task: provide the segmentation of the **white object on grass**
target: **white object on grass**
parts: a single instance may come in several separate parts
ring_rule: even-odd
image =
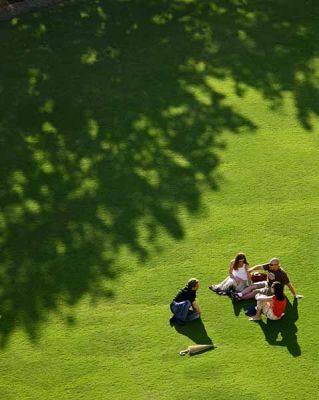
[[[194,345],[188,346],[188,348],[179,352],[180,355],[183,356],[187,354],[195,354],[202,351],[212,348],[217,347],[213,345],[215,344],[208,344],[204,345]]]

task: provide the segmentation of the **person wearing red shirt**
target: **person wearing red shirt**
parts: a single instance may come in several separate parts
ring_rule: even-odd
[[[256,311],[256,315],[250,318],[251,321],[256,321],[261,320],[261,316],[262,312],[268,319],[277,320],[281,318],[284,314],[286,306],[286,298],[284,294],[283,286],[280,282],[276,281],[271,286],[271,290],[273,294],[272,296],[267,296],[260,294],[256,295],[257,304]]]

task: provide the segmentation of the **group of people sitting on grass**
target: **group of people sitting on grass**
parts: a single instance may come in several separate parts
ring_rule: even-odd
[[[304,297],[302,295],[298,295],[287,274],[282,268],[278,258],[272,258],[269,263],[257,265],[250,268],[246,257],[244,253],[238,253],[236,257],[230,263],[228,276],[221,283],[209,286],[209,289],[220,295],[228,295],[235,302],[254,298],[258,301],[250,320],[257,321],[261,319],[263,313],[268,319],[275,320],[279,320],[284,314],[286,306],[286,298],[284,294],[284,286],[288,287],[295,299]],[[199,281],[195,278],[191,278],[184,288],[180,289],[170,305],[170,308],[173,314],[169,321],[171,326],[176,324],[181,325],[200,317],[201,313],[198,303],[196,301],[196,293],[199,287]],[[265,275],[259,273],[259,277],[264,277],[264,279],[259,281],[254,281],[255,271],[262,271]]]

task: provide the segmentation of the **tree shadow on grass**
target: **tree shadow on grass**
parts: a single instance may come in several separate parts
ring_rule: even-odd
[[[288,299],[287,306],[285,312],[285,316],[280,320],[274,321],[267,319],[266,323],[263,321],[258,322],[265,335],[265,338],[268,343],[272,345],[281,346],[287,347],[287,349],[292,356],[297,357],[301,355],[301,349],[297,339],[297,333],[298,329],[296,325],[296,321],[298,320],[298,300],[294,299],[293,304],[290,303]],[[281,339],[279,338],[281,335]]]
[[[24,328],[32,340],[36,340],[39,323],[46,320],[49,312],[62,310],[64,303],[73,306],[87,294],[94,300],[102,298],[110,299],[114,294],[107,282],[116,278],[120,272],[119,258],[122,251],[128,251],[143,262],[156,244],[157,233],[163,228],[177,241],[185,234],[179,215],[182,209],[194,214],[201,209],[201,194],[204,188],[218,189],[217,169],[225,132],[240,134],[256,131],[255,123],[231,106],[219,80],[230,79],[238,96],[242,96],[249,87],[256,89],[277,108],[285,92],[292,92],[300,122],[311,130],[311,115],[317,115],[319,100],[313,58],[317,48],[318,26],[315,16],[318,4],[306,7],[286,1],[279,2],[197,1],[191,2],[169,1],[102,1],[88,2],[83,0],[14,20],[1,27],[0,103],[1,114],[0,135],[1,152],[0,163],[0,302],[3,319],[0,325],[1,345],[5,345],[12,332],[18,327]]]
[[[158,232],[162,227],[176,240],[183,238],[184,232],[179,216],[182,208],[193,214],[200,210],[202,188],[217,189],[216,168],[220,162],[217,154],[223,146],[219,136],[226,129],[236,133],[255,130],[254,124],[227,105],[219,92],[208,85],[204,93],[198,82],[204,73],[196,71],[196,63],[184,64],[202,51],[200,42],[189,45],[183,23],[154,23],[159,7],[153,4],[133,5],[123,2],[114,2],[108,6],[99,1],[95,3],[79,2],[73,6],[51,10],[15,21],[4,31],[0,89],[2,95],[0,106],[3,115],[0,131],[2,150],[0,161],[1,197],[1,282],[0,301],[5,323],[0,324],[3,346],[16,326],[24,327],[32,340],[36,340],[38,323],[46,319],[49,311],[60,311],[65,303],[72,306],[87,294],[93,299],[108,298],[114,296],[106,282],[116,278],[121,271],[118,262],[119,255],[124,249],[144,262],[156,242]]]

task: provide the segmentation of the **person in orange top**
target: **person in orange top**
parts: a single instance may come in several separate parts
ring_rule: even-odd
[[[257,304],[256,311],[256,315],[248,319],[252,321],[256,321],[261,320],[261,313],[265,314],[266,318],[273,320],[277,320],[281,318],[284,314],[286,306],[286,298],[284,294],[284,286],[279,282],[277,281],[272,284],[271,289],[273,296],[267,296],[260,294],[256,295]]]

